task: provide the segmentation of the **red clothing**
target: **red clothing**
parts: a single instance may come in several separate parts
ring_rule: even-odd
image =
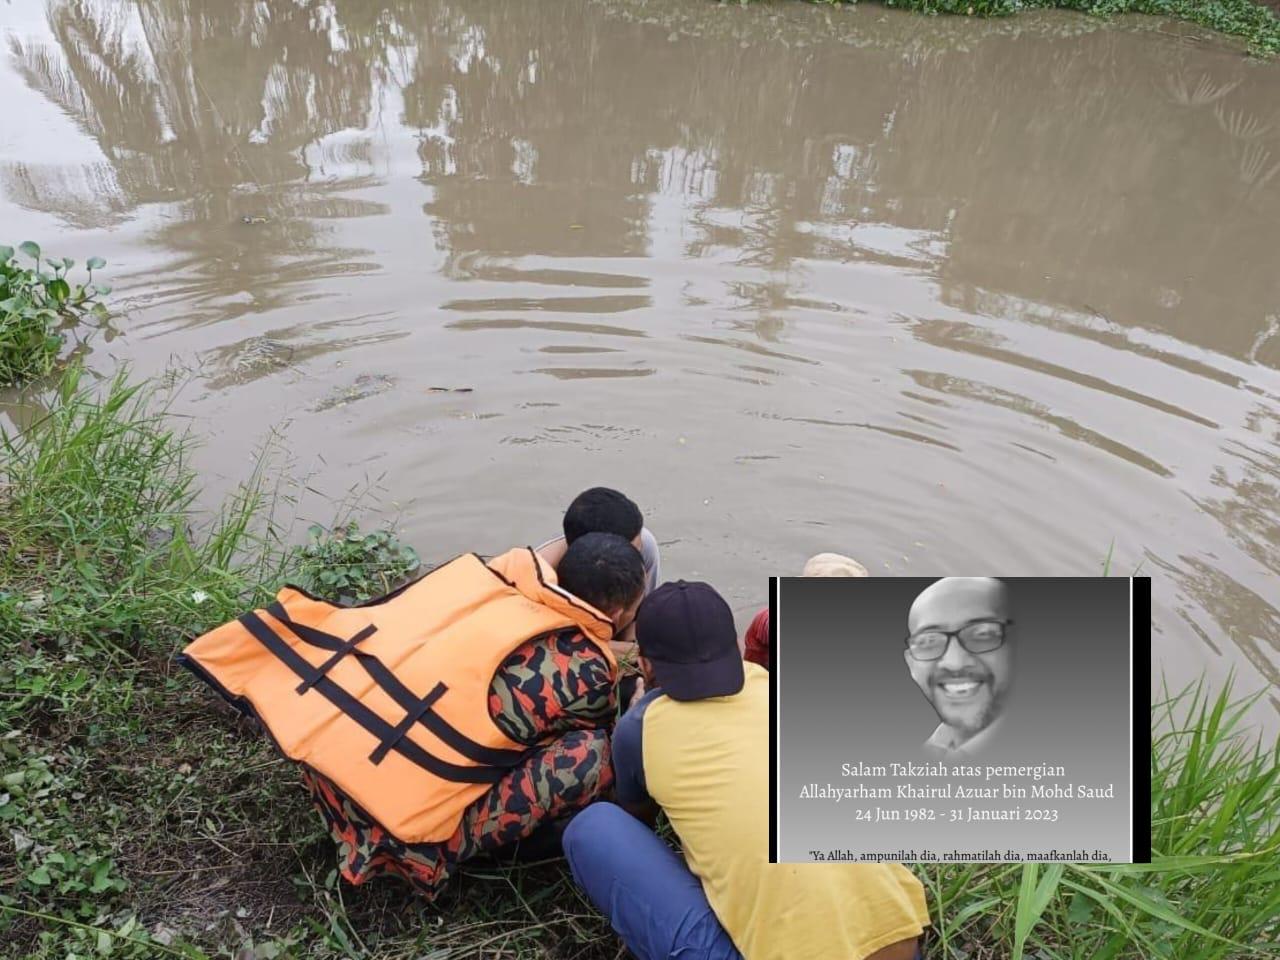
[[[748,628],[745,635],[745,644],[744,659],[762,666],[766,669],[770,669],[770,618],[769,609],[765,608],[757,613]]]

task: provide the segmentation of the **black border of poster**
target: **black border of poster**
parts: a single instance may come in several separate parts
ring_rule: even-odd
[[[774,864],[778,863],[777,830],[778,800],[778,745],[779,685],[774,667],[778,662],[778,604],[779,578],[773,575],[769,582],[769,647],[770,651],[769,690],[769,790],[769,861]]]
[[[1150,688],[1151,666],[1151,577],[1131,577],[1131,603],[1132,709],[1133,713],[1132,728],[1132,858],[1135,863],[1151,863],[1151,695]]]
[[[1131,724],[1132,753],[1131,774],[1131,858],[1133,863],[1151,863],[1151,789],[1150,772],[1151,736],[1151,577],[1131,577]],[[770,651],[769,698],[769,863],[778,864],[778,768],[778,734],[780,715],[778,672],[776,667],[779,663],[778,634],[778,609],[780,577],[774,576],[769,578],[769,647]]]

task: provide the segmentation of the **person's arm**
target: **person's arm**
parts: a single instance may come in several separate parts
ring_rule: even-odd
[[[638,650],[635,640],[635,623],[634,618],[625,628],[614,636],[610,642],[610,647],[620,664],[630,664],[634,663],[638,654]]]
[[[647,527],[643,527],[641,531],[641,552],[646,574],[646,592],[653,592],[661,582],[660,551],[657,540]]]
[[[559,735],[569,731],[608,727],[616,716],[617,706],[614,676],[603,653],[576,630],[564,630],[552,637],[524,644],[513,653],[496,673],[490,687],[490,715],[501,731],[515,741],[532,745],[549,735]]]
[[[648,791],[644,770],[643,755],[643,718],[648,705],[662,693],[659,689],[648,692],[636,702],[619,721],[614,733],[612,748],[615,783],[615,796],[619,806],[638,819],[650,826],[655,822],[659,807]]]

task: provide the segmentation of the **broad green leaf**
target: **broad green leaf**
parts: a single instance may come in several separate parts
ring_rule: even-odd
[[[0,245],[0,264],[6,263],[14,257],[14,249],[10,246],[4,245]]]
[[[46,284],[46,289],[53,298],[60,303],[65,302],[70,295],[70,288],[68,283],[62,279],[56,279]]]
[[[19,245],[19,249],[23,254],[38,262],[41,254],[41,249],[38,244],[31,241],[25,241]]]
[[[100,257],[95,256],[87,258],[86,267],[90,270],[100,269],[106,265],[106,261]]]
[[[1077,892],[1071,899],[1067,912],[1067,921],[1073,925],[1083,925],[1088,923],[1094,914],[1094,907],[1088,898]]]
[[[94,893],[100,893],[110,888],[112,885],[109,875],[112,865],[112,861],[105,859],[99,862],[93,869],[90,891]]]
[[[33,884],[39,886],[48,886],[53,881],[47,869],[43,865],[27,875],[27,880]]]

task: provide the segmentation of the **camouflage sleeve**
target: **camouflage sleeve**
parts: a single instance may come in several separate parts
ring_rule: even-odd
[[[533,744],[547,736],[611,725],[616,713],[616,693],[610,666],[603,653],[577,631],[567,630],[548,638],[524,644],[508,657],[496,673],[490,688],[489,711],[497,727],[511,739],[521,743]]]

